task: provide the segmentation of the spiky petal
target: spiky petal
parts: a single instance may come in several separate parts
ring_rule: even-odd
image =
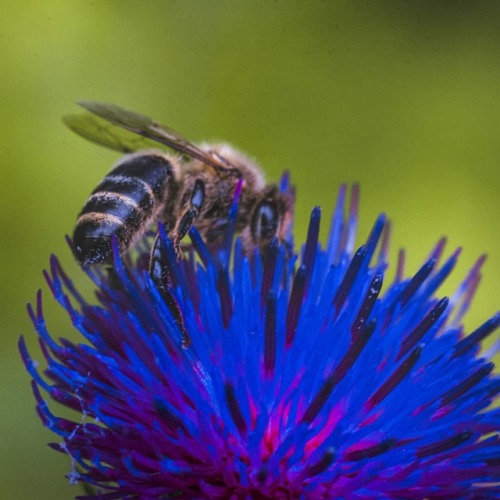
[[[32,379],[39,417],[61,439],[51,447],[72,457],[71,479],[96,486],[95,498],[406,498],[492,498],[500,496],[500,412],[489,407],[500,388],[500,379],[493,374],[493,363],[480,355],[480,343],[500,325],[500,313],[466,336],[461,325],[479,278],[480,261],[450,300],[434,294],[456,263],[458,251],[440,266],[443,243],[438,244],[425,264],[411,278],[403,279],[402,258],[392,285],[387,277],[388,231],[384,216],[378,218],[366,243],[354,251],[358,192],[355,188],[349,212],[344,215],[346,188],[341,188],[326,250],[318,242],[321,211],[314,208],[302,257],[292,256],[288,245],[273,242],[265,254],[244,255],[239,240],[210,253],[195,230],[191,231],[192,246],[185,259],[178,263],[170,241],[160,229],[170,275],[170,291],[181,313],[182,323],[150,280],[140,255],[135,263],[122,261],[115,246],[114,276],[111,280],[98,268],[88,273],[97,286],[98,305],[89,304],[80,296],[54,256],[46,277],[54,297],[66,310],[83,343],[53,339],[46,328],[40,292],[29,313],[38,334],[47,367],[42,377],[21,338],[20,351]],[[75,421],[52,414],[40,388],[54,401],[78,412]],[[183,348],[183,327],[190,334],[191,346]],[[291,190],[287,177],[281,189]]]

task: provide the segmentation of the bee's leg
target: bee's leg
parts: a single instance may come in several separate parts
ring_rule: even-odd
[[[191,195],[189,208],[183,213],[176,226],[173,237],[174,247],[178,256],[180,256],[180,242],[190,229],[199,213],[205,198],[205,183],[200,179],[196,179]]]
[[[164,254],[161,247],[161,238],[158,233],[154,241],[150,256],[149,273],[151,279],[157,287],[179,328],[182,335],[182,348],[188,348],[191,343],[190,337],[185,328],[182,312],[178,303],[174,295],[171,290],[172,286],[172,282]]]

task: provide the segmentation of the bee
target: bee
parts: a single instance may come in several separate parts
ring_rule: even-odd
[[[154,222],[162,221],[180,259],[182,255],[180,248],[182,240],[192,226],[196,227],[209,246],[220,243],[230,222],[230,210],[236,188],[241,185],[237,212],[234,227],[241,235],[244,248],[249,252],[255,245],[263,249],[274,237],[286,242],[292,217],[292,200],[275,185],[267,184],[258,165],[228,144],[203,144],[196,146],[171,129],[160,124],[148,117],[113,105],[91,101],[80,101],[87,113],[65,116],[64,121],[74,132],[95,143],[125,153],[90,195],[78,216],[73,236],[73,253],[83,267],[93,264],[110,264],[112,260],[112,237],[116,238],[120,254],[129,249]],[[153,246],[150,262],[150,273],[160,281],[159,276],[164,272],[158,268],[160,258],[158,236]],[[175,154],[158,149],[159,145],[168,146]]]

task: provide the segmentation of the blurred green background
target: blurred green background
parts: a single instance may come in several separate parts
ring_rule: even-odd
[[[415,272],[439,237],[449,236],[448,253],[461,244],[465,248],[457,271],[442,293],[450,293],[480,253],[489,253],[482,283],[466,323],[469,329],[477,326],[500,306],[500,198],[500,3],[496,1],[239,1],[35,1],[28,4],[3,0],[0,21],[0,115],[1,291],[0,382],[1,392],[0,497],[12,499],[69,499],[81,492],[63,477],[70,469],[69,459],[47,449],[46,442],[56,439],[38,422],[28,381],[16,352],[17,335],[25,333],[36,354],[36,340],[24,310],[26,301],[34,299],[37,288],[46,289],[41,273],[52,251],[60,256],[69,272],[87,287],[66,247],[63,235],[70,233],[83,202],[118,155],[84,141],[63,127],[60,116],[77,110],[74,101],[82,98],[114,102],[153,116],[183,132],[194,141],[223,138],[258,158],[272,181],[287,167],[299,189],[297,209],[298,241],[304,237],[308,215],[314,204],[322,205],[327,222],[339,183],[362,183],[360,239],[365,237],[377,213],[385,211],[393,222],[391,257],[402,245],[408,250],[407,273]],[[48,298],[46,307],[51,329],[58,336],[68,333],[67,323]]]

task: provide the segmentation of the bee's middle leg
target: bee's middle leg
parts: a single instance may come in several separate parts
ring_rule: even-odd
[[[162,248],[162,242],[161,237],[158,233],[154,241],[150,256],[149,273],[151,279],[157,288],[164,300],[180,330],[182,337],[182,344],[183,348],[188,348],[191,343],[191,339],[185,327],[183,314],[178,302],[172,290],[172,282],[171,278]]]

